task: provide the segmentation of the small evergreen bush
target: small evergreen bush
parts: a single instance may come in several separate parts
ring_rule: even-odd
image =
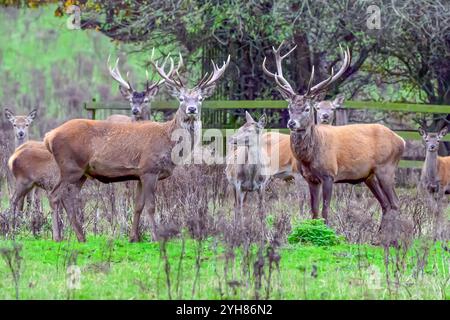
[[[291,233],[288,237],[289,244],[304,243],[320,246],[331,246],[336,245],[342,242],[342,238],[336,235],[335,231],[329,227],[325,224],[323,219],[308,219],[303,221],[294,227]]]

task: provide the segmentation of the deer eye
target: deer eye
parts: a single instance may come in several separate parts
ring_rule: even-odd
[[[304,112],[309,112],[310,111],[310,107],[306,107],[304,110]]]
[[[15,124],[13,124],[13,127],[17,127],[17,125]]]

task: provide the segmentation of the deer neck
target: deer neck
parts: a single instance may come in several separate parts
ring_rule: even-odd
[[[291,148],[293,152],[296,159],[304,163],[308,163],[312,162],[319,147],[319,141],[318,136],[317,127],[312,122],[305,130],[297,131],[291,131],[290,135],[291,137]]]
[[[27,136],[21,139],[17,138],[17,135],[15,138],[15,147],[16,149],[23,144],[28,141],[28,137]]]
[[[424,167],[422,171],[422,175],[421,180],[427,185],[431,183],[432,184],[436,184],[439,182],[438,171],[438,165],[437,152],[431,152],[427,150]]]
[[[201,121],[200,114],[195,118],[187,118],[185,114],[179,110],[178,110],[175,115],[173,119],[167,123],[167,129],[166,131],[170,139],[178,130],[186,131],[190,135],[191,143],[192,148],[199,144],[201,135]],[[181,134],[176,134],[179,135],[184,136],[184,132],[181,132]],[[173,142],[176,144],[178,141]]]

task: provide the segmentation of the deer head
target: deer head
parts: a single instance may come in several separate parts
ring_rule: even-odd
[[[314,100],[321,94],[327,90],[330,85],[340,78],[350,65],[351,57],[348,47],[344,54],[344,61],[342,66],[336,74],[331,69],[331,74],[328,78],[313,86],[312,85],[314,78],[314,68],[313,66],[307,90],[304,94],[297,94],[287,80],[284,78],[282,68],[282,62],[296,47],[296,46],[282,56],[281,51],[284,44],[284,40],[277,49],[273,48],[277,70],[275,73],[268,70],[266,66],[266,57],[264,58],[262,66],[264,73],[274,79],[277,85],[277,88],[284,99],[288,101],[288,107],[290,118],[288,122],[288,128],[292,131],[305,131],[314,124],[314,112],[313,108]]]
[[[439,148],[439,143],[447,133],[448,129],[447,124],[438,132],[428,132],[424,126],[419,127],[418,131],[420,135],[421,135],[426,147],[426,151],[425,162],[424,167],[422,171],[421,181],[425,188],[431,193],[435,193],[439,191],[439,179],[437,165],[437,152]]]
[[[16,116],[13,112],[6,108],[5,113],[6,118],[10,121],[14,128],[15,139],[16,143],[16,147],[17,147],[27,141],[29,136],[29,126],[33,121],[37,114],[37,110],[33,109],[27,116]]]
[[[336,96],[336,97],[333,101],[325,100],[319,102],[314,105],[314,107],[316,111],[317,119],[320,124],[332,124],[334,120],[334,114],[336,109],[342,107],[343,102],[345,98],[345,96],[341,94],[341,95]]]
[[[238,129],[236,133],[231,136],[228,141],[230,144],[240,146],[247,146],[249,147],[257,145],[259,143],[262,133],[267,121],[264,113],[256,122],[246,110],[245,116],[246,114],[246,123]]]
[[[421,135],[424,142],[425,143],[427,152],[437,152],[439,148],[439,144],[442,139],[448,132],[448,128],[449,127],[445,126],[437,133],[427,132],[426,128],[420,127],[418,130],[420,135]]]
[[[217,81],[219,80],[224,73],[230,62],[230,55],[227,60],[220,68],[212,60],[213,72],[209,76],[207,72],[198,83],[192,88],[188,88],[184,82],[181,79],[178,72],[180,68],[177,68],[176,71],[171,74],[166,73],[164,69],[164,64],[160,67],[158,63],[152,62],[155,69],[164,80],[166,85],[169,89],[170,94],[179,100],[179,111],[184,122],[190,122],[200,120],[201,108],[203,100],[211,96],[215,90]],[[181,54],[180,55],[180,61],[179,66],[183,64]],[[170,57],[171,63],[173,66],[173,61]]]
[[[146,108],[150,112],[150,103],[153,98],[158,92],[160,87],[165,81],[164,79],[157,82],[153,82],[149,80],[148,72],[146,70],[146,85],[144,91],[139,91],[135,90],[128,79],[129,77],[129,73],[127,73],[127,80],[124,80],[119,70],[118,66],[119,62],[119,58],[118,57],[113,67],[110,64],[110,55],[107,63],[109,72],[113,79],[119,83],[119,89],[123,97],[129,101],[131,110],[132,116],[134,120],[143,119],[144,117],[143,113]]]

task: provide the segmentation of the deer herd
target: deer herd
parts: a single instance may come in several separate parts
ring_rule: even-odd
[[[108,69],[112,78],[118,82],[121,94],[130,103],[131,117],[115,114],[104,120],[72,119],[47,133],[43,141],[28,140],[28,128],[36,116],[36,109],[25,116],[17,116],[5,108],[5,115],[14,127],[16,149],[9,159],[8,165],[15,179],[15,188],[10,202],[14,228],[17,212],[23,210],[25,197],[35,186],[46,191],[52,211],[52,231],[54,240],[62,241],[61,214],[64,208],[78,241],[86,241],[82,223],[82,209],[79,193],[88,178],[107,183],[135,180],[137,184],[130,238],[131,242],[140,241],[139,223],[142,210],[146,207],[151,225],[152,239],[158,238],[155,216],[155,200],[158,181],[169,177],[177,164],[172,157],[180,140],[173,139],[175,131],[196,141],[195,137],[201,135],[201,114],[202,102],[213,94],[217,83],[230,64],[230,55],[221,67],[212,62],[213,72],[205,74],[195,86],[189,87],[179,74],[184,62],[180,54],[177,67],[169,55],[161,65],[154,61],[152,52],[151,64],[162,80],[149,83],[148,76],[144,92],[136,91],[129,81],[123,78],[118,68],[119,58],[112,67],[108,57]],[[225,174],[234,191],[236,220],[242,218],[247,193],[256,191],[263,202],[265,188],[270,180],[276,178],[286,179],[303,177],[309,187],[312,218],[319,218],[320,198],[322,194],[322,217],[327,223],[334,183],[356,184],[364,182],[381,206],[382,214],[381,229],[386,222],[386,215],[399,213],[399,200],[395,191],[395,173],[405,147],[405,141],[390,129],[380,124],[333,125],[335,109],[343,105],[344,95],[339,95],[333,100],[322,100],[328,88],[344,74],[350,66],[351,56],[348,49],[343,52],[342,67],[336,73],[332,70],[326,79],[314,85],[314,66],[306,91],[298,93],[283,75],[283,61],[295,48],[282,55],[284,42],[277,49],[273,48],[275,71],[268,70],[265,57],[262,66],[265,75],[273,81],[281,95],[288,103],[290,134],[264,131],[267,121],[265,114],[256,120],[246,111],[244,124],[228,140]],[[437,157],[438,142],[447,134],[447,126],[437,133],[427,132],[423,127],[418,130],[426,144],[426,157],[420,184],[421,189],[440,198],[450,189],[450,157]],[[172,120],[164,122],[149,121],[150,102],[164,84],[169,93],[179,101],[179,106]]]

